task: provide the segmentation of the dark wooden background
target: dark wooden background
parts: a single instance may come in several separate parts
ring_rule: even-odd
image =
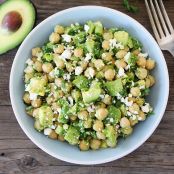
[[[123,158],[106,164],[91,166],[85,166],[75,165],[58,160],[48,155],[33,144],[23,132],[16,120],[12,110],[9,95],[9,78],[11,66],[17,49],[15,49],[5,54],[0,56],[0,174],[54,174],[96,174],[98,173],[103,174],[107,173],[108,174],[142,174],[146,173],[151,174],[174,174],[174,94],[174,58],[168,52],[164,52],[168,67],[170,76],[170,96],[166,112],[162,121],[152,136],[139,148],[134,152]],[[37,9],[37,24],[49,16],[59,11],[70,7],[82,5],[99,5],[113,8],[126,13],[128,12],[122,7],[122,0],[33,0],[34,3]],[[137,20],[153,34],[151,28],[143,0],[134,0],[141,11],[137,14],[128,14]],[[165,0],[165,5],[168,13],[173,25],[174,25],[174,0]]]

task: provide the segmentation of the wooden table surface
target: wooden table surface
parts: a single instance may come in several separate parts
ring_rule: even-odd
[[[163,52],[168,66],[170,77],[170,94],[167,109],[161,122],[157,129],[149,139],[140,147],[136,151],[121,159],[105,164],[90,166],[85,166],[75,165],[58,160],[45,153],[29,140],[20,127],[15,118],[11,105],[9,95],[9,78],[11,66],[17,49],[15,49],[5,54],[0,56],[0,174],[21,174],[25,173],[30,174],[80,174],[98,174],[96,173],[104,174],[106,173],[111,174],[122,174],[126,173],[133,174],[142,174],[146,173],[153,174],[174,174],[174,113],[173,115],[174,107],[174,58],[167,52]],[[38,16],[37,17],[37,24],[49,16],[59,11],[70,7],[82,5],[99,5],[113,8],[121,11],[127,14],[126,10],[122,7],[122,0],[53,0],[33,0],[34,3],[37,9]],[[128,14],[137,20],[153,34],[151,28],[143,0],[141,1],[135,0],[140,9],[140,13],[136,14]],[[174,0],[165,0],[165,6],[174,26]]]

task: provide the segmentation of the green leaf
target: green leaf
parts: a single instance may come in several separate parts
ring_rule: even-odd
[[[129,0],[123,0],[123,5],[127,10],[128,11],[134,13],[138,12],[138,8],[135,6],[130,4]]]

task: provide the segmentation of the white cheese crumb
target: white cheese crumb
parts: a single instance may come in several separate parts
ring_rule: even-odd
[[[93,78],[95,74],[95,70],[91,67],[90,67],[87,69],[89,74],[89,78]]]
[[[125,70],[129,70],[130,69],[130,65],[127,65],[125,68]]]
[[[75,75],[79,75],[83,72],[83,68],[79,66],[78,65],[75,69]]]
[[[110,122],[113,123],[114,119],[112,118],[110,118]]]
[[[120,66],[118,73],[118,77],[122,77],[125,76],[125,72],[123,68],[121,67]]]
[[[33,61],[31,59],[27,59],[26,64],[31,65],[33,65]]]
[[[90,27],[89,26],[85,24],[84,27],[84,29],[87,33],[89,31]]]
[[[92,57],[92,53],[87,53],[85,59],[83,59],[87,62],[89,62],[89,61]]]
[[[44,131],[44,135],[48,135],[47,136],[51,134],[52,130],[51,128],[45,128]]]
[[[61,111],[61,108],[57,108],[57,111],[60,115]]]
[[[55,129],[56,127],[57,126],[53,125],[52,124],[51,129]]]
[[[70,74],[64,74],[63,77],[63,79],[69,81],[71,77]]]
[[[110,39],[109,41],[109,45],[111,48],[112,50],[115,46],[115,48],[124,49],[124,47],[121,43],[117,43],[117,41],[114,37],[114,39]]]
[[[54,78],[54,69],[49,73],[50,77]]]
[[[64,130],[67,130],[69,126],[67,125],[69,124],[64,124],[63,127]]]
[[[95,111],[93,107],[92,106],[88,106],[87,109],[88,113],[89,111],[90,113]]]
[[[129,59],[131,54],[129,51],[124,57],[124,59],[127,63]]]
[[[134,115],[133,114],[131,118],[133,119],[131,120],[136,120],[138,118]]]
[[[128,97],[132,97],[132,93],[131,95],[129,92]]]
[[[67,49],[65,50],[64,51],[60,56],[60,58],[66,59],[70,59],[71,57],[71,51]]]
[[[128,105],[128,107],[133,105],[133,101],[128,101],[128,97],[124,98],[126,99],[122,98],[121,97],[121,102],[123,102],[127,107]]]
[[[36,100],[37,99],[37,95],[39,94],[34,93],[30,93],[30,100]]]
[[[62,36],[64,40],[65,41],[69,43],[70,41],[71,43],[71,36],[67,34],[66,34],[62,35]]]
[[[116,96],[119,101],[122,97],[118,92],[116,95]]]
[[[138,56],[146,58],[148,57],[148,53],[139,53]]]
[[[70,104],[70,106],[73,106],[73,99],[70,95],[68,98],[68,100]]]
[[[145,89],[145,85],[141,85],[140,87],[139,85],[139,89]]]
[[[144,113],[148,113],[150,111],[150,107],[149,103],[146,103],[144,107],[143,105],[141,108]]]
[[[102,99],[106,98],[105,97],[102,93],[99,97]]]
[[[127,111],[127,115],[130,116],[132,115],[131,112]]]

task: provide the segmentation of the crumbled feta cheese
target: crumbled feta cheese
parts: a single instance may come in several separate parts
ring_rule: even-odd
[[[146,113],[150,112],[150,107],[149,103],[146,103],[144,107],[143,105],[141,108],[144,113]]]
[[[132,97],[132,93],[131,95],[129,92],[128,97]]]
[[[68,98],[68,99],[70,106],[73,106],[73,99],[70,95]]]
[[[71,54],[72,54],[70,50],[68,49],[64,50],[64,51],[60,56],[60,58],[66,59],[70,59],[71,58]]]
[[[60,115],[61,111],[61,108],[57,108],[57,111]]]
[[[52,130],[51,128],[45,128],[44,131],[44,135],[48,135],[47,136],[51,134]]]
[[[52,124],[51,129],[55,129],[56,127],[57,126],[53,125]]]
[[[67,125],[69,124],[64,124],[63,127],[64,130],[67,130],[69,126]]]
[[[120,66],[118,73],[119,74],[116,76],[121,77],[125,76],[125,72],[123,68],[121,67]]]
[[[79,75],[83,72],[83,68],[79,66],[78,65],[75,69],[75,75]]]
[[[69,81],[71,77],[71,75],[69,74],[64,74],[63,77],[63,79]]]
[[[138,119],[140,122],[142,119],[142,117],[139,116]]]
[[[95,111],[96,110],[92,107],[94,106],[88,106],[87,109],[88,113],[89,111],[90,113]]]
[[[85,59],[84,59],[87,63],[92,57],[92,53],[87,53]]]
[[[114,122],[114,119],[112,118],[111,117],[109,121],[112,123]]]
[[[128,101],[128,97],[124,98],[126,99],[122,98],[121,97],[121,102],[123,102],[127,107],[128,105],[128,107],[133,105],[133,101]]]
[[[133,114],[137,115],[139,113],[137,111],[133,111]]]
[[[133,81],[132,82],[131,86],[133,87],[135,84]]]
[[[111,48],[111,49],[115,48],[124,49],[124,47],[121,43],[117,43],[117,41],[114,37],[114,39],[110,39],[109,41],[109,45]]]
[[[71,36],[67,34],[63,34],[62,36],[64,40],[65,41],[69,43],[70,41],[71,43]]]
[[[138,119],[137,118],[136,115],[132,115],[131,119],[134,120]]]
[[[131,112],[127,111],[127,115],[130,116],[132,115]]]
[[[131,54],[129,51],[124,57],[124,59],[127,63],[129,59],[130,58]]]
[[[148,53],[139,53],[138,56],[146,58],[148,57]]]
[[[27,59],[26,64],[31,65],[33,65],[33,61],[31,59]]]
[[[24,71],[25,73],[29,73],[33,72],[33,68],[32,65],[30,65],[26,67]]]
[[[140,87],[139,85],[139,89],[145,89],[145,85],[141,85]]]
[[[130,69],[130,65],[127,65],[125,68],[125,70],[129,70]]]
[[[102,93],[100,96],[101,99],[104,99],[105,97]]]
[[[50,77],[54,78],[54,69],[49,73]]]
[[[37,95],[39,94],[33,93],[29,93],[30,95],[30,100],[36,100],[37,99]]]
[[[119,101],[122,97],[118,92],[116,95],[116,96]]]
[[[85,24],[84,27],[84,29],[87,33],[89,31],[90,27],[89,26]]]

